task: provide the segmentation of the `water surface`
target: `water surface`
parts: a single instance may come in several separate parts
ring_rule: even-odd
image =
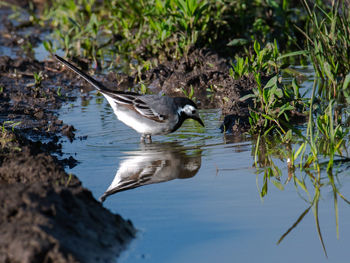
[[[95,198],[100,198],[107,189],[111,190],[104,203],[105,207],[131,220],[138,231],[137,237],[120,257],[117,262],[312,262],[348,262],[350,237],[350,208],[343,201],[339,200],[340,239],[336,239],[336,227],[333,200],[330,188],[323,189],[319,215],[322,232],[329,258],[325,257],[316,229],[315,220],[311,211],[302,221],[285,239],[280,245],[275,245],[279,238],[293,224],[308,205],[297,193],[292,181],[285,185],[283,192],[270,183],[267,196],[260,198],[258,187],[262,185],[262,174],[257,175],[252,154],[252,142],[248,139],[222,135],[218,128],[221,122],[219,110],[207,110],[200,113],[207,127],[203,128],[193,121],[187,121],[176,133],[165,136],[154,136],[152,145],[140,144],[138,134],[117,120],[107,102],[93,98],[88,106],[82,106],[80,99],[74,104],[67,104],[62,110],[60,117],[67,123],[74,125],[77,130],[76,135],[82,139],[64,143],[64,153],[73,154],[80,164],[68,171],[77,175],[86,187],[91,190]],[[344,195],[350,196],[348,177],[344,175],[341,179],[341,190]],[[286,163],[280,162],[280,169],[287,175]],[[129,172],[132,178],[126,178]]]

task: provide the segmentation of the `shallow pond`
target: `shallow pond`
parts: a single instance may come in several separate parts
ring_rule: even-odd
[[[118,262],[272,262],[348,262],[350,254],[348,247],[350,240],[350,212],[349,205],[339,199],[339,218],[340,238],[337,240],[334,206],[331,188],[324,188],[319,206],[319,217],[322,234],[328,254],[328,261],[325,256],[318,236],[313,212],[309,212],[294,230],[277,246],[277,241],[293,224],[310,204],[301,198],[292,181],[284,185],[284,190],[277,189],[273,184],[269,184],[268,194],[262,199],[259,194],[263,175],[257,173],[254,167],[253,146],[251,140],[224,135],[218,130],[221,122],[219,110],[205,110],[200,113],[207,127],[203,128],[193,121],[187,121],[176,133],[165,136],[154,136],[152,144],[141,144],[137,133],[118,121],[106,101],[91,94],[94,98],[85,106],[80,99],[74,104],[68,104],[63,107],[60,117],[64,122],[75,126],[78,139],[71,142],[65,142],[63,151],[68,155],[72,154],[81,163],[67,172],[75,173],[89,190],[99,199],[108,189],[103,206],[131,220],[138,231],[137,237],[120,257]],[[349,196],[350,179],[342,175],[340,184],[343,195]],[[287,175],[287,164],[279,162],[281,171]],[[284,184],[285,178],[280,182]]]

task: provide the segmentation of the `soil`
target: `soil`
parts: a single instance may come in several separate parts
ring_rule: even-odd
[[[51,61],[39,62],[23,53],[15,59],[8,56],[0,56],[0,125],[0,194],[0,262],[114,262],[117,256],[134,236],[136,231],[131,222],[111,213],[95,200],[90,191],[84,188],[78,178],[65,172],[64,167],[77,165],[74,157],[62,158],[62,141],[75,139],[74,126],[62,122],[58,117],[58,110],[62,104],[75,99],[77,95],[76,86],[65,85],[69,76],[60,73],[56,62]],[[12,48],[16,46],[16,41],[9,41],[7,31],[13,29],[6,22],[0,35],[0,45]],[[34,81],[34,73],[41,73],[41,80]],[[32,35],[32,39],[39,38],[39,35]]]

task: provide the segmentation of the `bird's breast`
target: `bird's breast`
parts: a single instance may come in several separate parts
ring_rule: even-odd
[[[130,127],[137,131],[138,133],[143,134],[158,135],[163,134],[167,134],[171,132],[177,120],[168,119],[162,122],[158,122],[143,116],[134,111],[121,106],[116,109],[115,113],[118,119],[125,124]]]

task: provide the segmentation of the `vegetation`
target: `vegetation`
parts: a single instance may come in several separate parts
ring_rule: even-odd
[[[349,84],[350,78],[350,56],[348,51],[350,47],[349,13],[344,1],[333,1],[330,10],[327,11],[317,4],[311,9],[306,0],[304,0],[305,9],[308,11],[309,19],[309,25],[304,33],[300,28],[300,31],[304,34],[307,41],[307,49],[310,53],[310,57],[316,73],[325,83],[319,88],[318,93],[326,95],[330,99],[341,95],[342,91],[346,90]]]
[[[123,2],[117,1],[75,0],[61,0],[53,2],[41,18],[34,21],[46,21],[53,29],[53,36],[58,42],[47,40],[44,44],[47,50],[54,51],[58,47],[63,49],[68,56],[80,56],[92,58],[96,62],[106,60],[110,62],[103,66],[119,66],[121,59],[134,58],[142,65],[150,62],[154,65],[165,59],[175,59],[188,53],[191,47],[209,47],[222,52],[227,55],[232,55],[244,46],[248,50],[251,43],[258,39],[265,44],[277,38],[280,45],[287,48],[295,47],[301,44],[296,42],[301,33],[291,25],[296,24],[302,28],[306,18],[302,9],[291,7],[295,4],[288,1],[245,1],[241,0],[233,1],[223,0],[219,1],[207,0],[198,1],[192,0],[178,0],[152,1],[148,0],[140,1],[127,0]],[[296,15],[299,19],[293,19]]]
[[[337,237],[339,237],[339,218],[338,199],[350,204],[348,199],[339,191],[339,174],[346,169],[346,165],[349,161],[348,154],[349,133],[348,122],[348,112],[350,73],[350,58],[349,54],[350,34],[349,28],[350,14],[343,1],[333,1],[330,6],[322,6],[317,3],[311,8],[306,1],[302,1],[308,16],[305,29],[297,28],[303,35],[305,40],[305,49],[280,55],[276,43],[267,45],[262,50],[255,41],[253,54],[246,52],[245,57],[236,57],[231,73],[232,77],[240,77],[246,74],[254,74],[257,85],[252,94],[245,96],[242,100],[253,99],[253,107],[250,112],[250,133],[257,139],[253,151],[257,173],[263,173],[263,186],[259,187],[261,198],[267,194],[269,181],[279,189],[284,190],[284,184],[292,180],[297,190],[308,204],[306,208],[295,222],[280,238],[279,243],[297,226],[311,210],[315,218],[317,232],[326,256],[327,254],[321,231],[318,210],[322,190],[328,187],[333,195]],[[290,85],[282,85],[282,71],[286,69],[281,63],[285,58],[296,55],[306,56],[315,69],[316,76],[310,97],[301,96],[299,87],[295,78]],[[307,121],[305,125],[298,126],[292,117],[295,112],[307,114]],[[282,184],[283,176],[281,169],[275,163],[277,158],[287,163],[288,173]],[[270,80],[263,86],[261,82],[263,74],[270,75]]]
[[[7,121],[2,122],[2,127],[0,131],[0,140],[1,150],[0,152],[2,153],[10,151],[21,151],[16,142],[16,137],[14,134],[15,127],[21,123],[22,122]],[[7,129],[10,128],[12,129]]]

